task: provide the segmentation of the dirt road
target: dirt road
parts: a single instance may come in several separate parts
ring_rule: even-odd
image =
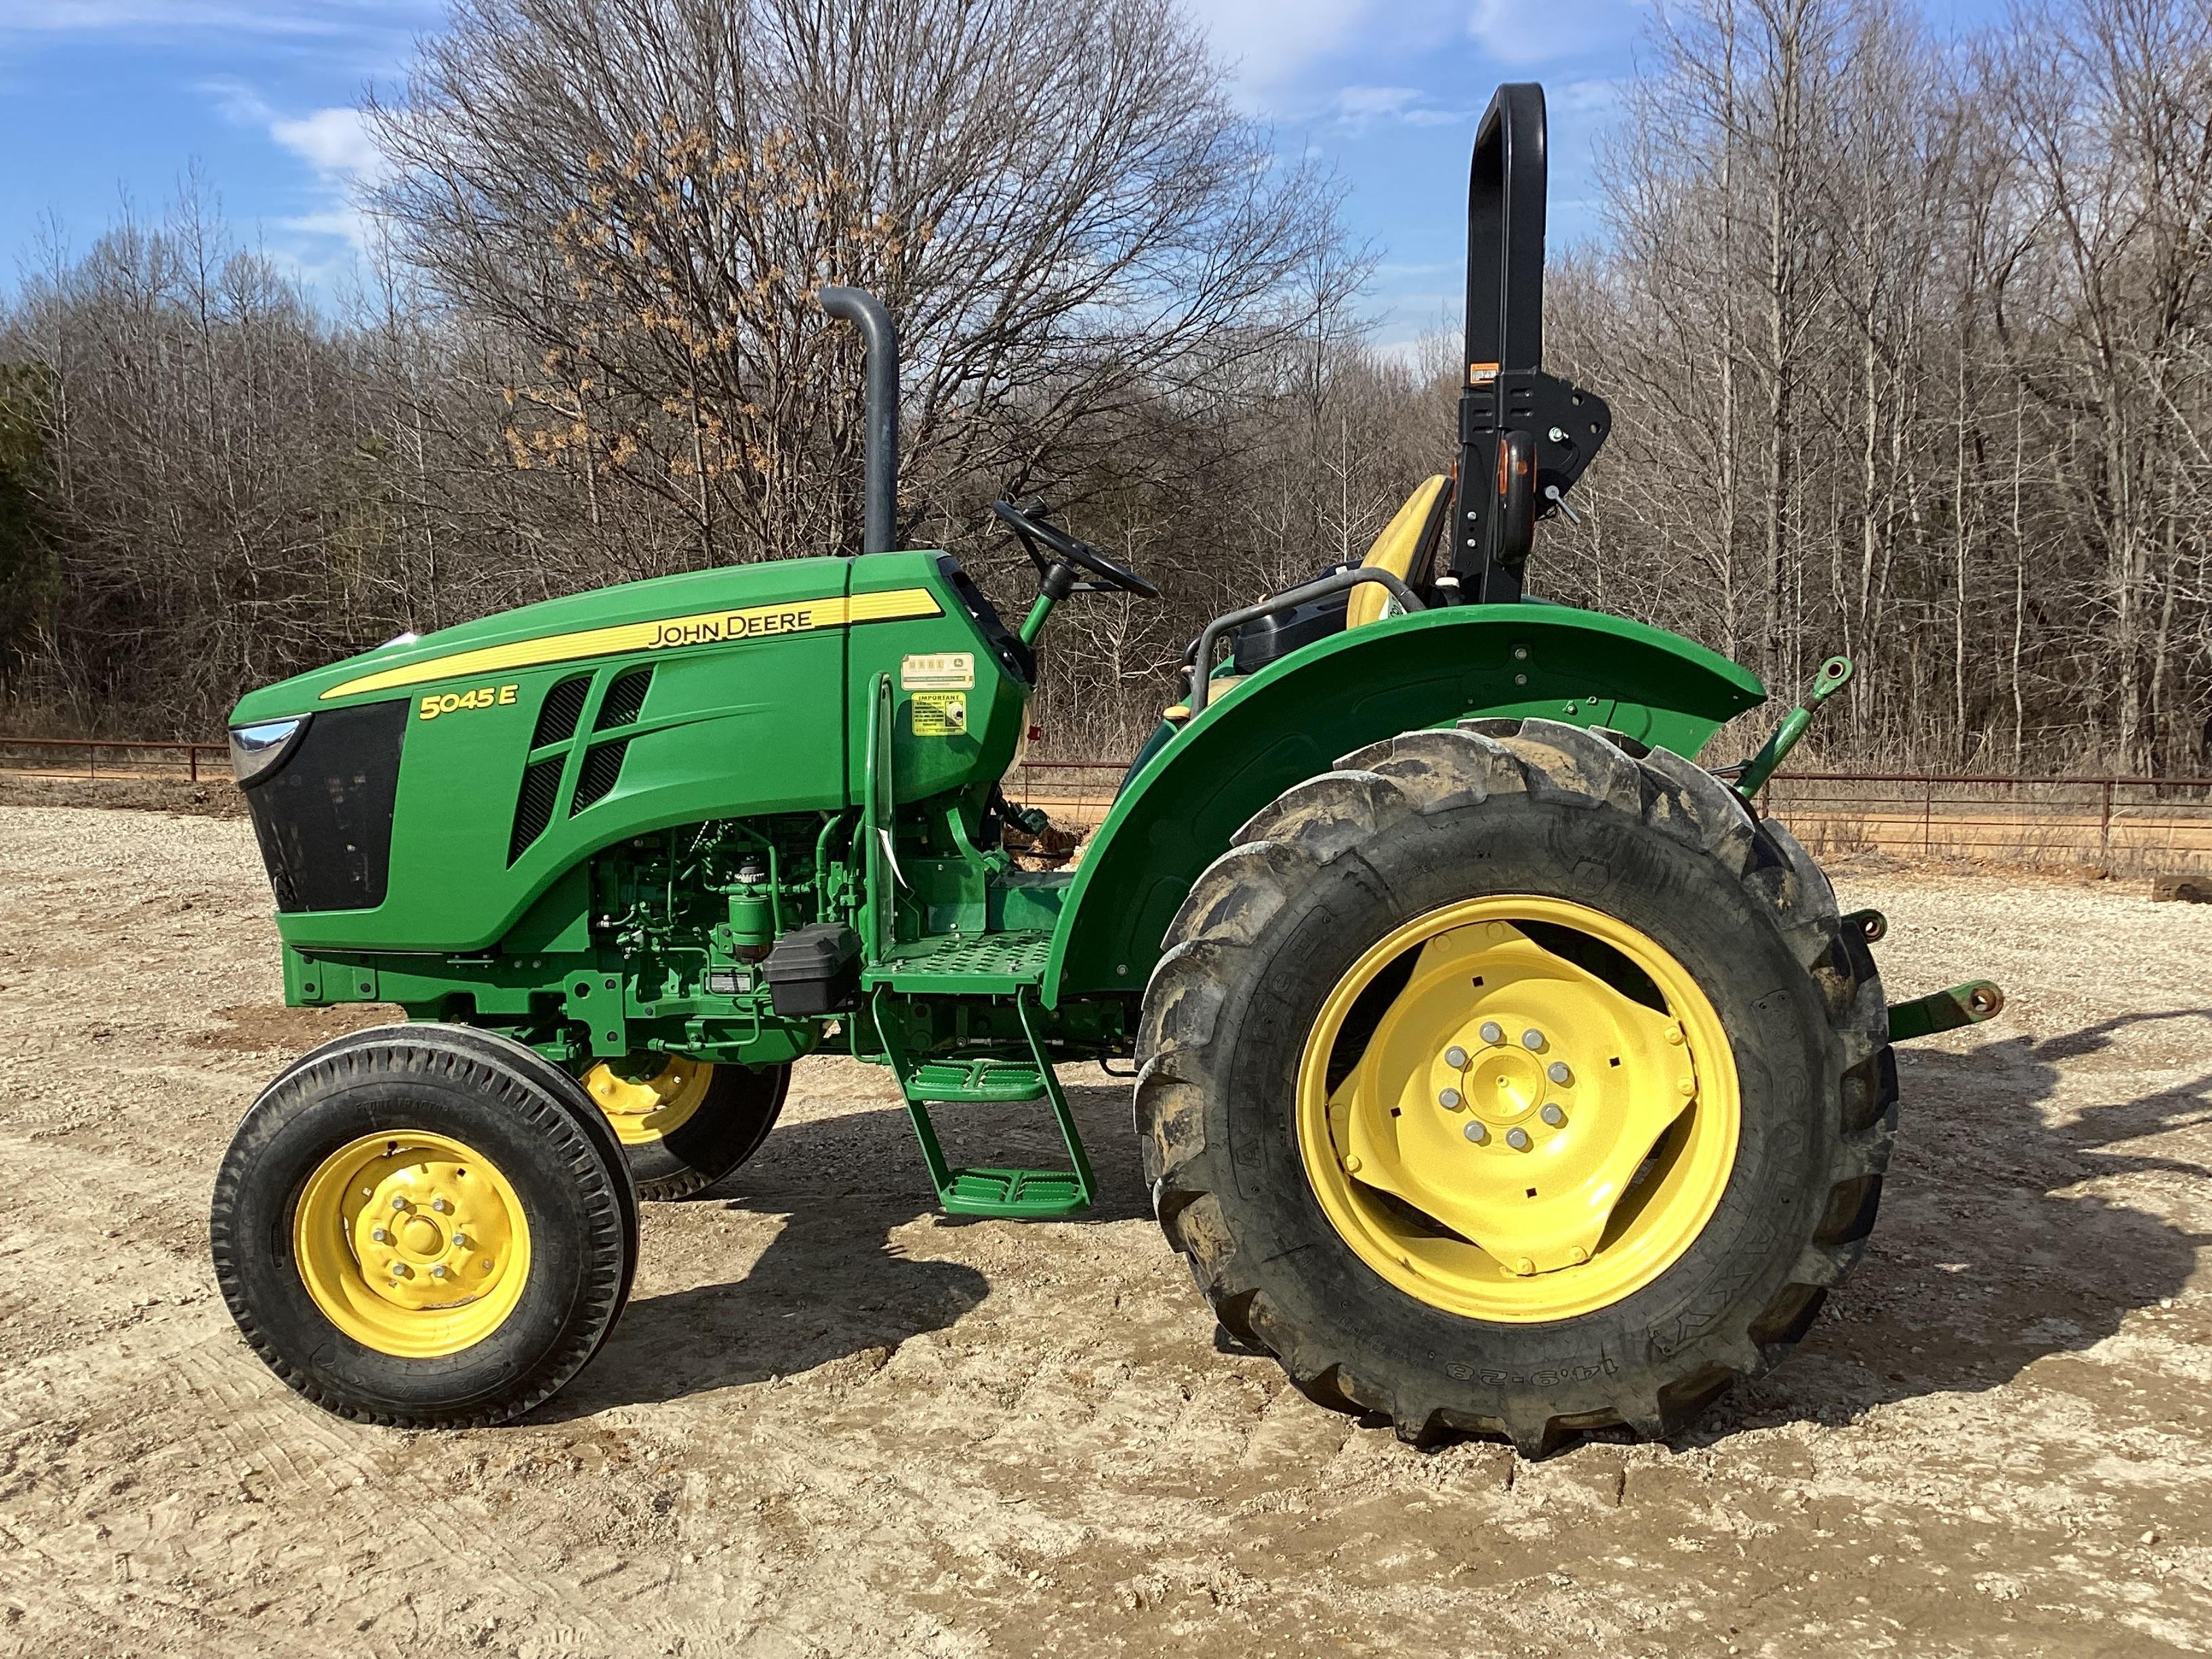
[[[1902,1150],[1869,1259],[1793,1360],[1672,1447],[1595,1446],[1534,1465],[1486,1443],[1425,1455],[1304,1402],[1267,1362],[1215,1353],[1211,1319],[1144,1211],[1121,1086],[1089,1073],[1075,1094],[1108,1187],[1096,1217],[1066,1224],[949,1223],[931,1214],[917,1153],[882,1075],[844,1061],[807,1065],[787,1119],[757,1159],[708,1200],[650,1212],[635,1299],[607,1350],[550,1409],[501,1431],[418,1436],[356,1427],[307,1408],[247,1358],[213,1289],[204,1252],[205,1198],[221,1146],[263,1079],[334,1025],[281,1009],[264,887],[243,823],[139,813],[0,807],[0,1653],[29,1656],[856,1655],[1517,1656],[2141,1654],[2203,1650],[2212,1635],[2212,1282],[2198,1266],[2212,1224],[2212,908],[2148,903],[2139,889],[1861,872],[1841,884],[1893,918],[1881,957],[1899,994],[1988,972],[2014,992],[2002,1021],[1908,1053]],[[1045,1140],[983,1112],[950,1122],[978,1147],[1043,1156]]]

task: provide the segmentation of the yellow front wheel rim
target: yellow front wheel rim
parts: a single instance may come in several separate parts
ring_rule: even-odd
[[[1471,1318],[1515,1323],[1566,1319],[1612,1304],[1650,1283],[1681,1257],[1711,1219],[1733,1170],[1741,1122],[1739,1082],[1724,1029],[1709,999],[1669,952],[1622,920],[1566,899],[1501,895],[1451,904],[1402,926],[1362,955],[1328,996],[1301,1060],[1295,1106],[1301,1158],[1325,1216],[1353,1251],[1386,1281],[1428,1304]],[[1338,1050],[1356,1007],[1351,1042]]]
[[[668,1055],[640,1078],[625,1078],[603,1060],[584,1073],[582,1082],[624,1145],[644,1145],[661,1140],[687,1122],[705,1102],[715,1070],[712,1063]]]
[[[473,1148],[451,1136],[408,1129],[356,1139],[328,1156],[309,1174],[293,1224],[295,1258],[306,1290],[319,1310],[347,1336],[381,1353],[423,1359],[454,1353],[479,1343],[502,1325],[520,1302],[529,1275],[532,1243],[520,1198],[504,1174]]]

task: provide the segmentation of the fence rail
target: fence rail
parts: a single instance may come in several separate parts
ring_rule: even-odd
[[[228,744],[178,740],[65,738],[0,737],[0,770],[29,775],[60,777],[161,779],[181,776],[194,784],[202,780],[202,755],[214,757],[216,763],[207,769],[210,778],[227,775]],[[82,765],[64,768],[58,762],[46,765],[25,763],[21,751],[27,751],[33,763],[48,755],[82,755]],[[104,773],[100,766],[102,753],[113,757]]]
[[[1805,771],[1784,771],[1771,780],[1759,798],[1761,812],[1782,819],[1816,854],[1863,851],[2054,865],[2097,864],[2112,867],[2212,868],[2212,778]],[[1008,787],[1018,804],[1038,805],[1073,823],[1094,825],[1104,817],[1126,767],[1119,762],[1039,758],[1025,762]]]
[[[2053,865],[2097,864],[2109,868],[2212,869],[2212,777],[1784,771],[1770,781],[1759,797],[1761,811],[1783,820],[1817,854],[1863,851]],[[227,776],[227,744],[180,740],[0,737],[0,774],[52,778],[198,783]],[[1092,827],[1104,818],[1127,766],[1122,761],[1036,757],[1023,763],[1008,781],[1008,793],[1018,805],[1040,806],[1072,826]]]

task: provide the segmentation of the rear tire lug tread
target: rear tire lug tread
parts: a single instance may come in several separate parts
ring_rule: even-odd
[[[1384,740],[1344,756],[1336,770],[1306,781],[1249,821],[1223,861],[1237,859],[1237,874],[1285,885],[1357,853],[1361,842],[1401,817],[1478,806],[1495,796],[1526,794],[1577,807],[1631,813],[1656,832],[1712,859],[1771,913],[1802,965],[1840,964],[1820,1002],[1841,1054],[1832,1190],[1887,1169],[1897,1115],[1893,1064],[1887,1062],[1887,1007],[1869,952],[1850,949],[1828,881],[1781,824],[1760,821],[1731,789],[1683,757],[1554,721],[1484,718]],[[1210,1227],[1194,1211],[1232,1177],[1213,1169],[1201,1110],[1182,1111],[1172,1146],[1164,1145],[1162,1091],[1218,1087],[1215,1041],[1235,981],[1267,926],[1188,933],[1200,901],[1220,902],[1203,874],[1176,922],[1145,998],[1136,1113],[1139,1130],[1163,1142],[1153,1197],[1164,1231],[1217,1310],[1233,1304],[1243,1328],[1222,1321],[1235,1337],[1275,1354],[1302,1394],[1340,1410],[1389,1416],[1401,1440],[1429,1445],[1444,1431],[1498,1432],[1531,1457],[1560,1449],[1583,1437],[1553,1413],[1520,1413],[1496,1418],[1419,1399],[1387,1400],[1272,1311],[1265,1289],[1243,1280],[1235,1242],[1218,1216]],[[1645,1438],[1670,1438],[1737,1379],[1761,1376],[1790,1352],[1790,1340],[1762,1345],[1747,1334],[1753,1319],[1723,1342],[1702,1348],[1705,1369],[1667,1383],[1657,1396],[1614,1406],[1619,1425]],[[1825,1294],[1863,1253],[1863,1240],[1806,1244],[1769,1309],[1806,1287]],[[1205,1008],[1206,1030],[1159,1029],[1182,999]],[[1844,1128],[1847,1100],[1873,1094],[1873,1119],[1855,1131]]]

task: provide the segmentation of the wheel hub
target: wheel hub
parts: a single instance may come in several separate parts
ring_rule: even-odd
[[[581,1079],[587,1091],[608,1119],[623,1145],[638,1145],[662,1139],[688,1121],[703,1103],[713,1079],[714,1065],[678,1055],[650,1060],[651,1068],[637,1078],[626,1078],[605,1061],[595,1064]]]
[[[349,1231],[363,1279],[379,1296],[398,1306],[413,1310],[462,1304],[482,1294],[492,1281],[513,1229],[504,1203],[465,1162],[432,1158],[409,1148],[373,1159],[358,1172],[352,1183],[360,1203]]]
[[[294,1237],[301,1278],[312,1298],[342,1331],[379,1351],[418,1358],[455,1352],[489,1334],[513,1310],[528,1273],[529,1238],[519,1196],[496,1168],[459,1141],[425,1133],[404,1132],[361,1139],[331,1155],[311,1176],[298,1203]]]
[[[1301,1147],[1326,1213],[1372,1266],[1427,1298],[1510,1318],[1555,1317],[1625,1294],[1685,1249],[1717,1202],[1733,1162],[1737,1107],[1733,1067],[1717,1014],[1681,969],[1637,930],[1570,901],[1530,898],[1470,900],[1409,924],[1368,953],[1329,999],[1300,1073]],[[1350,1000],[1411,951],[1412,972],[1334,1091],[1320,1086]],[[1571,927],[1606,949],[1568,959],[1518,923]],[[1700,1064],[1717,1067],[1711,1110],[1705,1110]]]

